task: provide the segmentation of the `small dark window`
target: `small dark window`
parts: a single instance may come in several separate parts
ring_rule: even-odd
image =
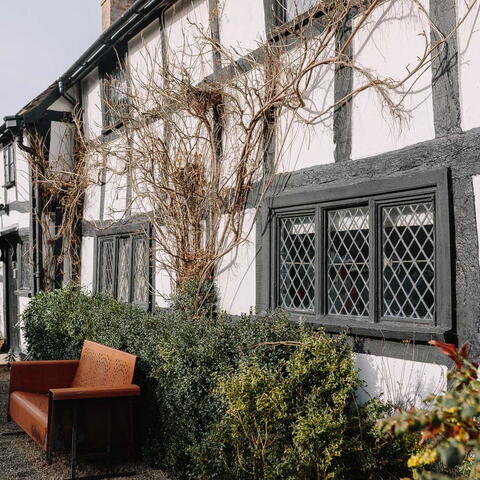
[[[9,187],[15,184],[15,150],[14,145],[15,144],[11,143],[3,147],[4,171],[5,187]]]
[[[126,56],[125,49],[117,49],[111,56],[102,66],[102,98],[103,126],[104,130],[111,130],[119,126],[123,123],[125,116],[128,112],[129,104],[129,91],[128,80],[125,71],[125,60]]]
[[[98,241],[98,284],[97,291],[102,294],[115,297],[121,302],[134,303],[144,308],[148,308],[151,290],[150,285],[150,247],[148,238],[141,235],[126,234],[114,236],[100,237]]]

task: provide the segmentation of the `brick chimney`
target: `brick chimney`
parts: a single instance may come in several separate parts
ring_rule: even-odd
[[[109,28],[111,24],[112,24],[125,13],[126,10],[133,4],[135,0],[101,0],[102,16],[102,25],[103,31]]]

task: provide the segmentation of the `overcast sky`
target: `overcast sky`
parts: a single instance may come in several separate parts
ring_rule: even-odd
[[[3,123],[3,116],[17,113],[21,108],[45,89],[72,65],[75,61],[101,33],[101,21],[100,0],[0,0],[1,13],[0,18],[0,124]]]

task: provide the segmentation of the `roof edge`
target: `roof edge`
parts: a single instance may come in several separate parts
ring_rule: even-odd
[[[25,123],[29,123],[33,122],[40,117],[44,110],[52,103],[61,96],[58,86],[59,82],[62,82],[68,90],[76,81],[80,80],[92,70],[101,58],[113,48],[117,44],[124,39],[127,34],[158,9],[162,8],[164,9],[175,3],[178,0],[136,0],[131,7],[126,10],[124,14],[113,23],[95,41],[56,81],[38,95],[25,106],[18,111],[17,115],[21,116],[25,119]],[[0,126],[0,136],[3,136],[6,130],[5,123]]]

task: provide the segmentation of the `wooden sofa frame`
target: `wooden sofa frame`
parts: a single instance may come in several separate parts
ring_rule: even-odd
[[[45,450],[47,463],[51,465],[54,451],[65,450],[70,440],[71,460],[71,477],[75,480],[79,438],[79,429],[103,431],[105,440],[102,444],[105,448],[102,453],[110,458],[112,447],[112,429],[116,428],[115,439],[125,440],[129,455],[134,453],[133,399],[140,395],[140,388],[132,383],[136,360],[135,356],[97,343],[85,340],[80,360],[42,361],[15,362],[11,364],[11,372],[7,415],[41,447]],[[114,413],[118,417],[113,419]]]

